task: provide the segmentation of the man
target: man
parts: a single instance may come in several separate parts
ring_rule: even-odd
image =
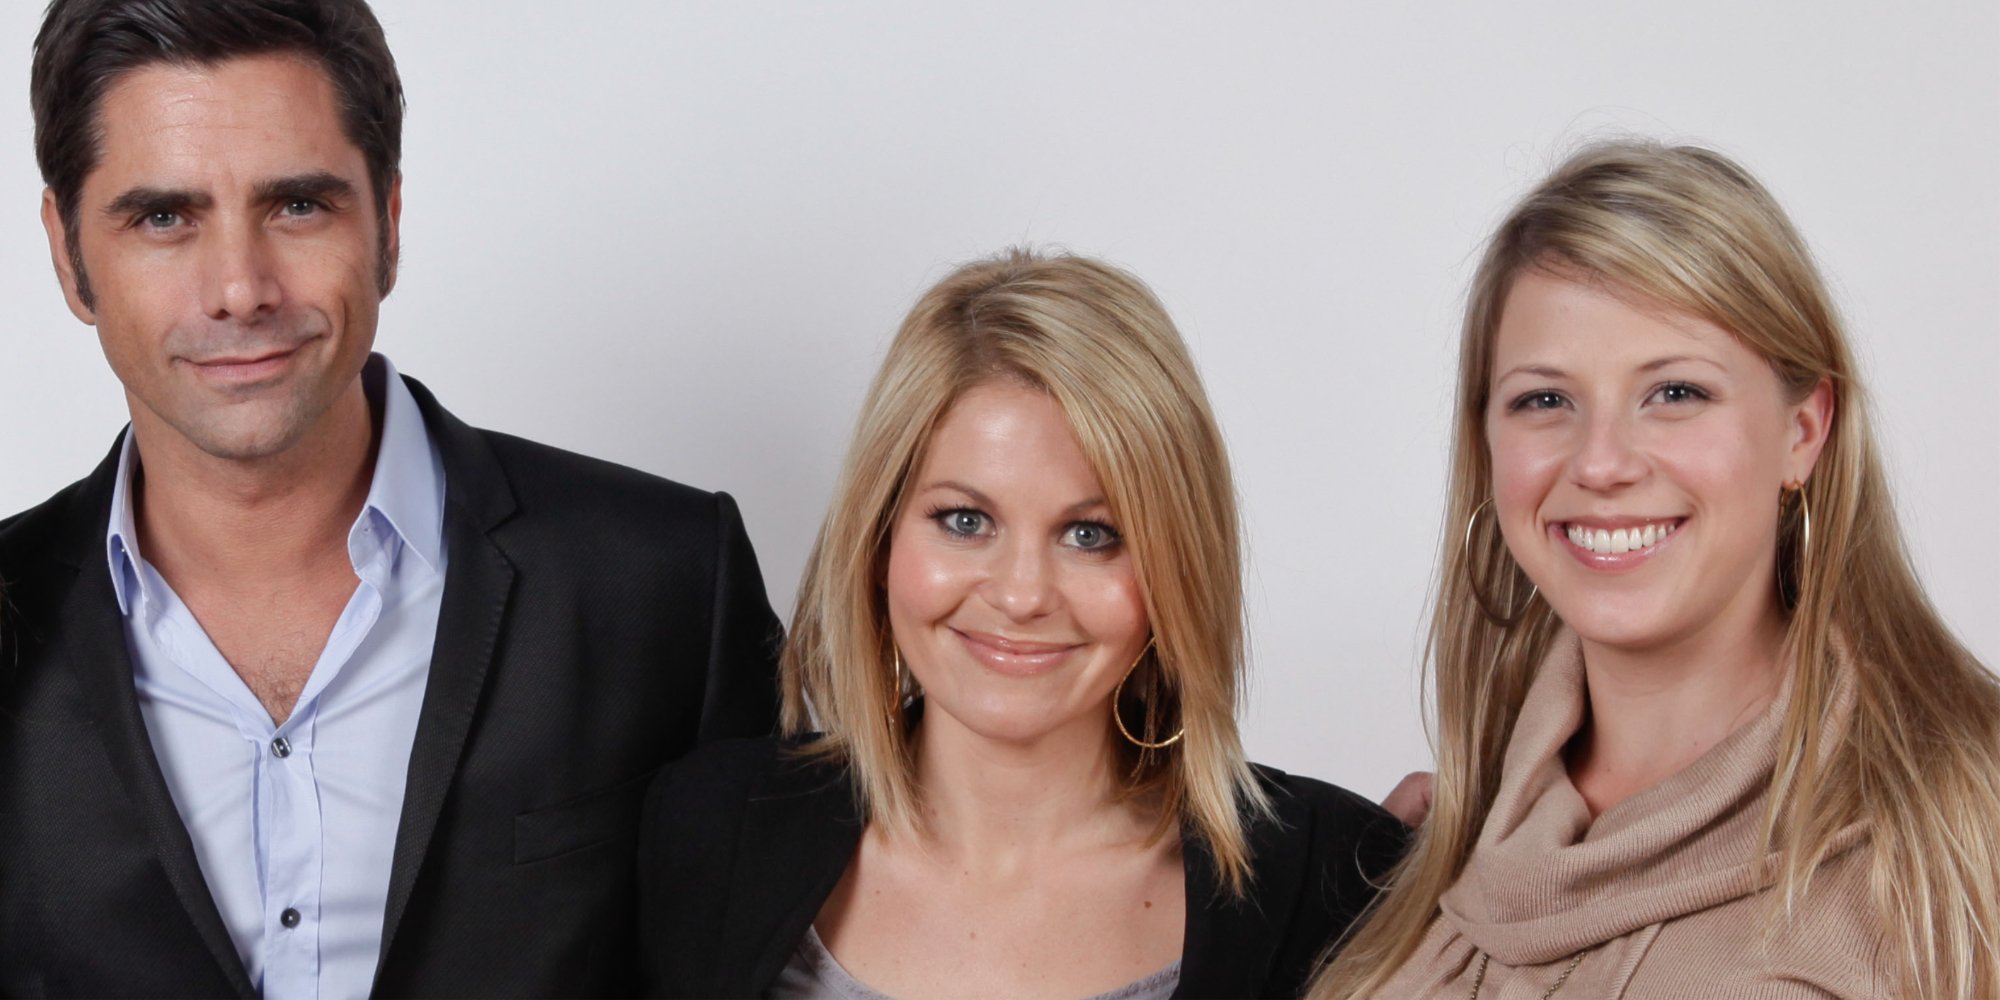
[[[651,774],[701,740],[767,732],[773,724],[776,623],[731,500],[463,424],[372,350],[379,302],[396,280],[402,91],[379,25],[362,0],[55,0],[36,42],[32,94],[49,246],[70,309],[95,330],[130,403],[131,426],[95,473],[0,528],[0,994],[312,997],[615,993],[631,987],[633,862],[639,803]]]

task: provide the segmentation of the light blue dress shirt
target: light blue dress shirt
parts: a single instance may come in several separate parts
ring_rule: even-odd
[[[358,584],[327,640],[289,717],[279,726],[215,647],[200,624],[140,552],[130,489],[137,454],[129,431],[123,443],[107,539],[110,572],[124,618],[141,712],[181,819],[191,836],[206,882],[251,980],[269,1000],[365,997],[378,964],[390,872],[413,740],[431,661],[447,564],[442,535],[445,476],[414,399],[385,357],[370,359],[369,383],[380,370],[382,431],[369,494],[346,539]]]

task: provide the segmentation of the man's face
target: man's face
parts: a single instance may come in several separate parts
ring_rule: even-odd
[[[393,262],[400,190],[390,192],[387,234],[380,232],[365,157],[342,131],[335,87],[315,63],[287,55],[259,55],[203,66],[156,64],[126,73],[107,90],[98,112],[102,156],[80,190],[75,235],[95,298],[90,308],[80,301],[53,195],[44,195],[43,218],[72,312],[97,328],[106,357],[124,386],[142,441],[157,428],[214,457],[248,461],[277,455],[312,437],[344,392],[359,392],[358,376],[373,344],[381,289],[379,269]]]

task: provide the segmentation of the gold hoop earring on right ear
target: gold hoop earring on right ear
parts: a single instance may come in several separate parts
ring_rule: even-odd
[[[892,662],[891,685],[889,704],[885,714],[892,729],[901,727],[904,708],[911,687],[910,676],[901,658],[899,647],[891,637]]]
[[[1478,571],[1473,564],[1474,545],[1473,540],[1476,525],[1481,514],[1493,506],[1493,499],[1489,497],[1481,502],[1468,518],[1464,531],[1461,559],[1466,575],[1469,590],[1482,611],[1491,622],[1503,628],[1510,628],[1519,623],[1531,608],[1538,594],[1538,586],[1531,581],[1531,590],[1526,600],[1517,608],[1508,613],[1501,613],[1492,599],[1481,590]],[[1497,532],[1497,511],[1495,517]]]
[[[1781,516],[1787,497],[1796,497],[1799,516],[1799,536],[1793,560],[1796,566],[1790,591],[1784,590],[1784,539],[1780,539],[1779,557],[1780,595],[1788,607],[1796,607],[1802,596],[1811,554],[1812,527],[1810,507],[1804,480],[1795,480],[1781,486],[1780,503]]]
[[[1125,673],[1114,690],[1111,702],[1111,715],[1118,730],[1128,742],[1143,750],[1158,750],[1173,746],[1183,738],[1185,731],[1184,724],[1170,736],[1156,742],[1149,742],[1134,736],[1123,721],[1120,706],[1124,684],[1149,652],[1154,649],[1154,641],[1149,639],[1148,643]]]
[[[1804,481],[1795,481],[1790,490],[1796,495],[1800,510],[1801,526],[1800,549],[1800,564],[1801,576],[1804,575],[1806,560],[1809,556],[1812,532],[1812,525],[1810,507]]]

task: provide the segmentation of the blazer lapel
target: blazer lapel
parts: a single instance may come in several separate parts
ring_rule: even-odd
[[[1252,853],[1253,878],[1242,899],[1232,898],[1223,885],[1214,859],[1204,844],[1192,837],[1183,839],[1187,914],[1180,979],[1174,997],[1233,997],[1254,995],[1276,952],[1301,890],[1306,859],[1302,846],[1310,837],[1280,836],[1284,830],[1310,830],[1310,812],[1291,799],[1277,801],[1277,822],[1253,819],[1246,822]]]
[[[386,966],[401,921],[419,879],[443,807],[459,769],[463,750],[497,646],[515,577],[514,567],[490,534],[515,511],[515,500],[502,468],[482,434],[447,413],[418,381],[405,378],[444,464],[446,483],[444,530],[448,564],[430,670],[411,754],[404,800],[392,862],[378,970]]]
[[[747,806],[735,858],[762,858],[752,879],[737,881],[724,910],[722,941],[743,944],[737,966],[750,968],[746,991],[760,996],[771,987],[854,857],[865,825],[855,807],[853,788],[844,770],[813,762],[785,760],[782,751],[771,778],[755,790]],[[782,878],[766,877],[773,872],[788,873]]]
[[[116,774],[135,808],[179,901],[238,996],[249,998],[256,995],[202,874],[190,835],[182,822],[151,743],[137,699],[125,627],[110,580],[104,542],[119,453],[117,445],[77,495],[65,528],[65,540],[56,549],[66,560],[76,557],[74,579],[62,604],[60,627],[73,676]]]

